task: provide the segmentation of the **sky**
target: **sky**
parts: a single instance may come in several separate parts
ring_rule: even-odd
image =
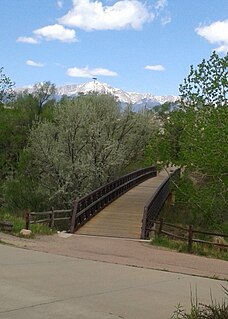
[[[96,0],[0,0],[0,67],[4,67],[4,73],[15,82],[16,87],[22,87],[45,81],[50,81],[58,86],[63,85],[85,83],[96,77],[99,81],[130,92],[150,93],[156,95],[178,95],[179,86],[189,73],[190,65],[197,66],[204,58],[208,59],[214,49],[223,57],[228,50],[228,0]]]

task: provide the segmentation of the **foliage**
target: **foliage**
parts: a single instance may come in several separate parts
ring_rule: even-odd
[[[215,227],[228,222],[227,191],[228,180],[227,171],[227,161],[228,147],[227,143],[228,131],[227,82],[227,63],[228,59],[227,55],[221,58],[214,52],[208,61],[204,61],[195,69],[191,67],[189,76],[184,81],[184,85],[180,85],[181,101],[181,107],[169,113],[169,115],[163,122],[162,128],[155,138],[151,142],[146,152],[151,162],[155,161],[165,165],[174,164],[182,167],[184,172],[185,186],[182,182],[182,187],[177,190],[177,201],[185,200],[200,224],[207,223],[208,227]]]
[[[4,195],[5,207],[11,212],[20,216],[24,215],[24,212],[26,208],[36,211],[43,211],[47,202],[46,195],[42,188],[39,184],[37,179],[32,176],[27,175],[29,174],[21,174],[19,171],[15,177],[9,177],[4,183],[2,187],[2,191]]]
[[[155,237],[151,239],[151,244],[155,246],[165,247],[169,249],[184,253],[188,253],[188,245],[186,241],[177,240],[175,239],[171,239],[164,235],[160,235]],[[211,257],[220,259],[228,261],[228,251],[226,250],[222,250],[216,247],[212,247],[211,245],[204,245],[197,243],[193,243],[192,247],[192,251],[195,255]]]
[[[36,99],[37,99],[38,105],[39,113],[41,113],[41,110],[45,103],[52,98],[53,98],[56,91],[56,89],[55,84],[54,84],[49,81],[44,81],[46,82],[41,82],[34,85],[33,90],[33,94]]]
[[[228,81],[228,53],[223,57],[219,57],[219,55],[214,51],[208,61],[204,59],[197,67],[195,70],[193,66],[190,67],[190,72],[187,78],[184,79],[184,84],[180,86],[180,96],[182,101],[182,105],[186,107],[193,106],[198,108],[204,106],[227,105]]]
[[[6,76],[3,71],[4,70],[3,67],[0,67],[0,105],[7,102],[7,101],[11,100],[14,96],[14,92],[13,90],[14,84],[9,77]]]
[[[52,203],[56,207],[60,207],[72,205],[72,199],[85,194],[118,176],[125,170],[127,166],[142,158],[145,146],[153,129],[151,116],[146,113],[133,113],[129,107],[122,112],[114,97],[107,95],[93,95],[81,96],[74,99],[63,99],[54,111],[52,121],[46,120],[40,120],[35,123],[30,133],[28,145],[22,154],[18,169],[17,179],[7,181],[5,189],[5,197],[12,208],[18,203],[20,209],[25,208],[36,209],[40,199],[48,208]]]
[[[166,247],[172,250],[176,250],[179,252],[187,252],[187,245],[185,242],[176,240],[172,240],[165,236],[155,236],[155,237],[151,239],[151,244],[154,246]]]
[[[7,196],[8,206],[11,210],[16,211],[24,207],[24,199],[27,198],[26,202],[33,202],[33,208],[44,207],[39,202],[43,199],[36,181],[33,176],[21,176],[22,164],[18,167],[20,158],[25,157],[22,153],[23,150],[27,145],[29,133],[31,128],[37,121],[41,121],[45,119],[52,119],[54,104],[52,100],[47,101],[40,111],[38,100],[34,95],[25,91],[17,94],[12,101],[8,101],[7,104],[0,106],[0,149],[2,150],[0,154],[0,204],[4,204],[4,198],[6,198]],[[27,193],[29,189],[31,194],[28,198]],[[31,190],[37,190],[34,192]]]
[[[12,234],[18,236],[20,236],[20,232],[25,226],[25,220],[24,216],[17,216],[14,214],[10,214],[7,212],[1,209],[0,212],[0,220],[6,220],[12,222],[13,224]],[[55,231],[51,229],[46,225],[40,224],[33,224],[35,225],[31,225],[30,229],[32,232],[32,234],[38,234],[49,235],[53,233]]]
[[[0,178],[3,179],[10,174],[14,174],[15,170],[19,157],[20,152],[26,144],[26,138],[28,131],[28,122],[29,120],[26,113],[23,113],[16,109],[11,109],[0,107],[0,149],[2,150],[0,154]]]
[[[176,103],[172,102],[166,102],[160,105],[154,106],[152,110],[151,111],[156,115],[157,119],[161,120],[162,121],[166,120],[170,113],[171,112],[176,109],[177,109],[178,105],[179,105],[179,101],[174,102]]]
[[[203,304],[198,302],[197,295],[195,300],[194,301],[192,295],[191,297],[191,305],[190,312],[188,312],[179,304],[176,308],[176,309],[170,319],[224,319],[228,318],[228,306],[227,299],[224,299],[221,303],[217,302],[212,299],[212,303],[208,305],[207,304]],[[225,294],[227,295],[228,290],[224,287],[223,286]]]

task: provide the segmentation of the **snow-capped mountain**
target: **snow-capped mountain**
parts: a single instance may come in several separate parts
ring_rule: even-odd
[[[74,84],[56,87],[56,97],[61,99],[61,96],[66,95],[71,97],[76,96],[81,93],[83,94],[87,94],[91,92],[96,92],[102,94],[110,94],[116,97],[118,101],[122,104],[132,104],[134,110],[138,110],[143,107],[150,108],[154,107],[154,106],[162,104],[166,102],[171,102],[175,103],[179,97],[170,95],[166,96],[156,96],[149,93],[145,93],[127,92],[118,88],[114,88],[106,83],[102,83],[96,80],[80,84]],[[20,92],[27,89],[29,93],[32,93],[32,87],[25,88],[18,88],[17,91]]]
[[[96,81],[91,81],[89,82],[77,85],[71,84],[73,85],[68,85],[62,86],[57,88],[57,94],[61,96],[61,95],[74,96],[78,95],[80,93],[87,94],[90,92],[95,92],[99,93],[110,94],[114,96],[122,103],[129,103],[138,108],[143,106],[148,108],[168,102],[176,102],[179,97],[170,95],[166,96],[156,96],[149,93],[145,93],[127,92],[118,88],[114,88],[107,84]]]

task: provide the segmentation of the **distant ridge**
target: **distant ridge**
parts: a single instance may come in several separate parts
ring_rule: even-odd
[[[175,103],[179,99],[178,96],[169,95],[165,96],[158,96],[147,93],[128,92],[117,88],[114,88],[108,84],[97,81],[90,81],[85,83],[79,84],[75,84],[60,86],[56,88],[57,92],[56,94],[58,98],[64,95],[69,96],[76,96],[81,93],[86,94],[90,92],[96,92],[102,94],[110,94],[116,97],[118,101],[124,104],[132,104],[134,109],[137,110],[144,107],[149,108],[153,108],[154,106],[162,104],[166,102],[170,102]],[[20,92],[27,89],[29,93],[32,93],[32,87],[17,88],[16,91]]]

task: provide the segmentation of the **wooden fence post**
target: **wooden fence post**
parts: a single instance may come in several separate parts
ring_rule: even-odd
[[[52,206],[52,213],[50,213],[50,219],[49,224],[49,228],[53,228],[54,226],[54,209]]]
[[[30,224],[30,212],[28,212],[30,211],[26,212],[25,219],[26,223],[25,224],[25,229],[27,229],[28,231]]]
[[[192,251],[193,234],[193,229],[192,225],[189,225],[188,236],[188,252],[191,253]]]
[[[164,219],[162,218],[161,217],[160,221],[158,234],[159,236],[162,232],[163,224]]]

